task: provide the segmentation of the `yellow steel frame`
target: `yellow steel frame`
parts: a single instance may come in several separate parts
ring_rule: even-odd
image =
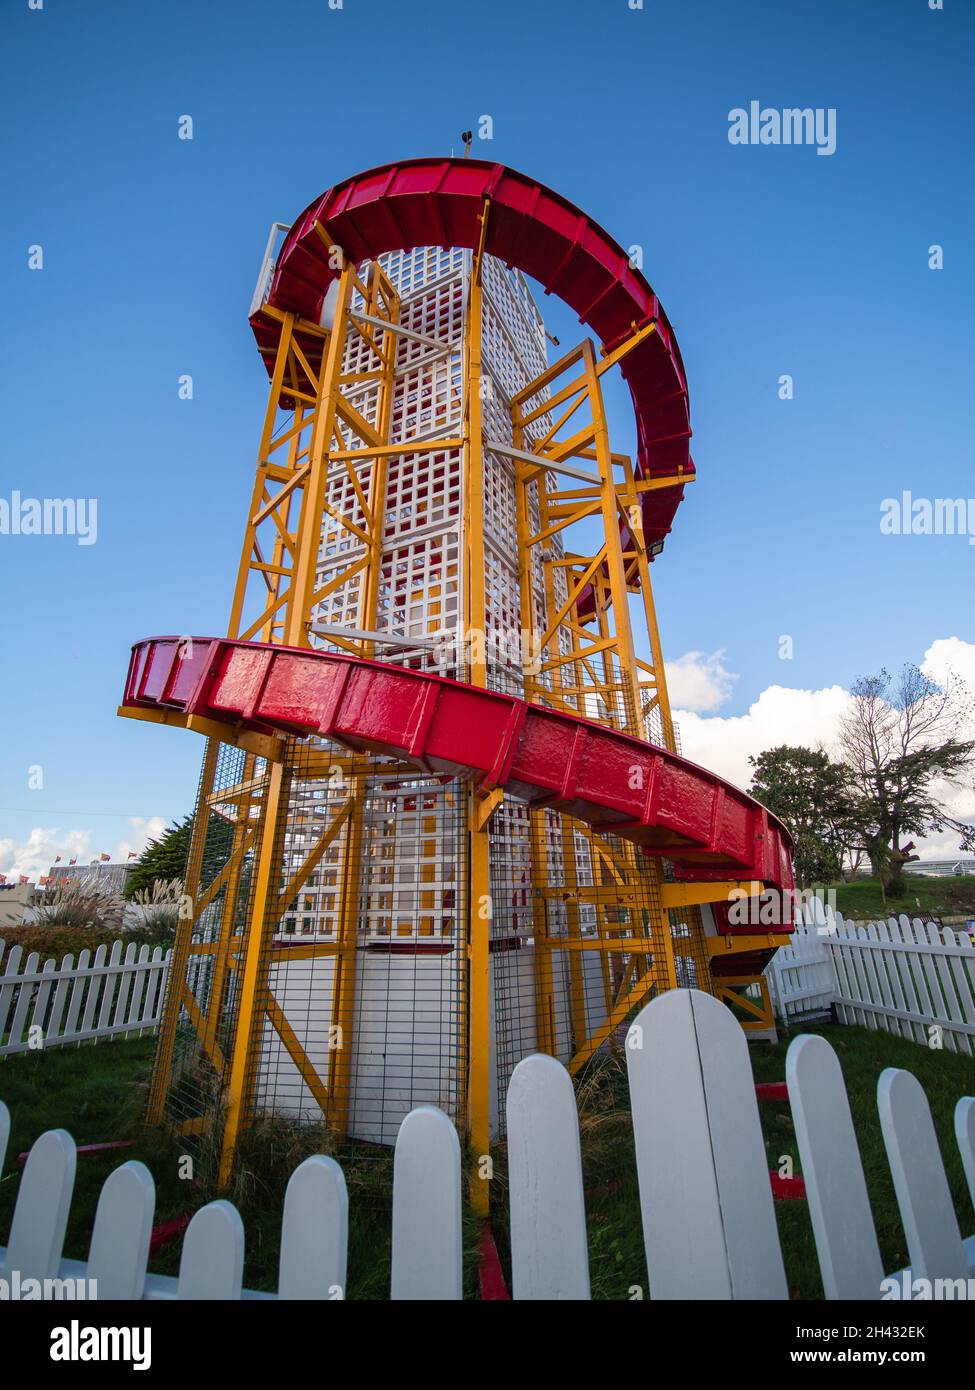
[[[637,330],[615,350],[600,357],[589,339],[570,350],[515,395],[512,407],[513,441],[520,456],[515,465],[522,622],[541,658],[537,672],[526,674],[526,697],[590,718],[603,719],[646,740],[655,714],[662,744],[677,752],[640,505],[643,492],[694,481],[684,473],[638,482],[631,459],[610,449],[601,377],[656,328],[653,323]],[[694,961],[698,986],[725,998],[727,990],[711,980],[709,939],[705,938],[699,905],[724,900],[737,883],[664,884],[658,860],[647,860],[626,843],[614,850],[606,840],[563,818],[564,885],[550,885],[542,824],[545,812],[535,811],[532,866],[540,909],[550,896],[568,897],[566,935],[550,936],[542,909],[535,924],[537,1043],[541,1050],[554,1052],[552,1012],[552,952],[568,951],[574,1050],[569,1069],[576,1072],[627,1015],[651,993],[677,985],[676,956]],[[627,897],[649,925],[641,935],[609,930],[600,911],[597,938],[580,940],[576,902],[624,902]],[[607,996],[607,1023],[588,1038],[579,964],[581,950],[600,951]],[[577,888],[572,843],[580,831],[597,851],[601,871],[611,864],[615,881],[607,894]],[[554,540],[588,517],[602,521],[599,546],[587,555],[559,547]],[[640,594],[649,660],[636,656],[629,601],[630,593]],[[672,938],[670,911],[679,911],[688,935]],[[579,600],[588,590],[594,597],[585,616],[580,614]],[[724,937],[725,949],[738,953],[748,947]],[[631,540],[624,550],[620,530],[621,519]],[[578,469],[585,462],[596,464],[595,471]]]
[[[253,1099],[258,1041],[266,1021],[274,1028],[301,1075],[334,1124],[343,1126],[347,1104],[361,844],[362,760],[330,754],[291,766],[288,741],[209,727],[205,721],[172,714],[164,720],[209,734],[189,855],[185,891],[193,906],[192,917],[179,924],[148,1109],[149,1123],[163,1121],[179,1020],[184,1011],[195,1029],[202,1055],[226,1078],[225,1111],[220,1147],[220,1182],[228,1182],[241,1128]],[[331,329],[266,308],[280,328],[227,636],[311,647],[314,609],[329,593],[356,578],[359,584],[358,628],[371,632],[376,626],[388,458],[403,449],[389,444],[399,300],[387,276],[373,263],[364,277],[347,261],[341,272]],[[330,1052],[328,1078],[319,1077],[267,985],[271,942],[285,913],[330,843],[340,839],[342,895],[337,939],[293,951],[290,956],[335,955],[336,971],[332,1021],[342,1029],[343,1045]],[[281,843],[294,779],[326,776],[339,765],[348,792],[283,890],[279,887]],[[322,519],[326,514],[364,546],[363,554],[322,586],[316,579]],[[214,813],[234,822],[229,862],[201,895],[200,878],[208,825]],[[218,738],[247,749],[242,780],[235,789],[215,785]],[[238,975],[238,1000],[231,1057],[224,1059],[217,1044],[217,1026],[230,973]],[[185,983],[190,953],[216,957],[206,1011],[202,1012]],[[365,524],[337,510],[327,499],[329,470],[337,464],[345,468]],[[376,364],[375,371],[345,375],[342,370],[347,335],[356,331],[368,344]],[[377,382],[374,420],[368,421],[347,398],[346,390],[365,376]],[[247,853],[255,855],[255,873],[243,928],[238,928],[237,871]],[[200,917],[222,888],[226,889],[214,942],[192,942]],[[372,656],[369,639],[330,638],[355,655]],[[359,476],[363,463],[371,464],[367,493]],[[280,410],[290,413],[288,425],[274,433]],[[185,1123],[186,1132],[199,1132],[204,1116]],[[364,307],[354,315],[350,305],[357,290]],[[363,318],[388,322],[390,331],[362,322]]]
[[[579,344],[517,393],[512,404],[513,445],[522,456],[515,464],[522,624],[533,636],[531,650],[540,654],[537,672],[526,674],[526,697],[606,722],[646,739],[649,708],[660,707],[665,740],[673,747],[673,733],[649,580],[649,566],[639,530],[634,551],[623,551],[618,519],[638,515],[639,495],[647,486],[636,481],[629,459],[611,452],[601,378],[654,329],[652,325],[637,331],[619,349],[598,359],[591,340]],[[639,855],[632,844],[609,841],[562,817],[564,885],[550,885],[544,834],[545,811],[534,811],[532,870],[539,906],[535,926],[537,1044],[541,1050],[555,1052],[552,955],[556,951],[568,952],[573,1042],[569,1071],[577,1072],[650,992],[675,986],[676,972],[668,915],[663,903],[660,865]],[[582,984],[581,952],[599,950],[606,1007],[605,1023],[589,1035]],[[554,538],[590,516],[602,522],[601,544],[587,556],[559,548]],[[637,661],[627,595],[643,580],[646,585],[644,612],[653,664]],[[578,888],[574,844],[579,833],[586,839],[601,888]],[[550,935],[543,905],[548,896],[568,897],[566,935]],[[581,937],[576,904],[585,901],[597,903],[597,937]],[[629,903],[627,926],[607,922],[607,907]],[[581,616],[578,602],[587,589],[595,595],[591,613]],[[573,460],[596,464],[595,471],[566,466]],[[559,468],[569,475],[588,474],[566,487]],[[530,450],[528,432],[534,424],[536,438]],[[524,458],[526,452],[537,456],[538,464]]]
[[[484,527],[484,443],[482,393],[483,254],[491,205],[487,200],[482,214],[479,243],[472,260],[465,330],[464,371],[464,446],[465,620],[469,657],[467,679],[481,689],[487,686]],[[467,997],[468,1035],[466,1043],[467,1107],[470,1147],[476,1160],[489,1154],[490,994],[489,936],[490,932],[489,819],[501,798],[484,804],[473,784],[468,792],[468,944]],[[472,1205],[479,1214],[488,1214],[489,1186],[479,1162],[474,1163],[470,1194]]]
[[[714,994],[719,1000],[744,1012],[748,1017],[739,1020],[745,1033],[764,1033],[775,1030],[775,1019],[767,979],[763,976],[740,975],[732,977],[725,977],[715,981]],[[746,993],[749,987],[758,987],[761,997],[757,1001]]]
[[[163,1120],[179,1018],[188,1015],[204,1058],[227,1080],[219,1178],[226,1184],[254,1093],[258,1042],[269,1023],[333,1125],[342,1132],[348,1115],[365,771],[364,759],[331,753],[292,760],[288,739],[220,728],[196,717],[137,712],[208,735],[185,881],[194,916],[179,925],[150,1098],[149,1122]],[[280,329],[228,629],[230,638],[313,646],[313,611],[324,598],[355,581],[360,631],[375,630],[379,597],[388,459],[416,450],[463,451],[464,609],[468,681],[487,686],[482,367],[483,255],[491,203],[487,201],[471,269],[463,351],[463,428],[459,437],[389,443],[400,300],[377,264],[363,274],[344,262],[330,329],[266,307]],[[610,450],[602,377],[656,328],[652,322],[602,356],[587,339],[516,393],[512,415],[522,625],[541,661],[525,669],[526,697],[607,722],[645,739],[655,711],[665,746],[676,747],[639,504],[644,491],[693,481],[687,474],[638,482],[630,459]],[[555,1052],[552,956],[568,952],[573,1043],[570,1071],[577,1072],[649,993],[677,985],[677,956],[692,953],[701,987],[711,988],[698,903],[723,898],[730,885],[664,885],[659,862],[563,817],[560,829],[564,883],[550,882],[543,809],[532,811],[531,855],[535,902],[535,982],[539,1048]],[[268,971],[273,937],[285,912],[330,844],[341,844],[339,929],[335,940],[293,948],[289,958],[335,957],[332,1019],[342,1044],[330,1052],[326,1077],[318,1074],[270,991]],[[460,1045],[471,1153],[486,1156],[489,1145],[490,918],[489,823],[503,796],[472,788],[468,792],[467,970],[462,975],[467,1026]],[[282,891],[279,887],[281,841],[295,779],[325,776],[339,762],[346,791],[305,860]],[[316,579],[322,523],[326,514],[361,546],[361,554],[323,583]],[[199,888],[208,824],[214,813],[233,823],[230,859],[204,894]],[[582,973],[583,953],[599,951],[606,1017],[601,1028],[588,1032]],[[204,1013],[184,983],[190,951],[215,957],[211,990]],[[237,788],[215,786],[218,740],[235,743],[247,753]],[[224,1058],[217,1041],[220,1013],[231,974],[237,974],[237,1011],[231,1056]],[[602,543],[589,555],[563,549],[564,532],[587,517],[601,522]],[[344,466],[358,506],[358,520],[328,500],[329,473]],[[346,375],[342,369],[348,334],[357,332],[372,352],[375,369]],[[215,940],[192,942],[200,915],[226,887]],[[378,384],[374,418],[367,420],[347,397],[348,388],[367,379]],[[248,854],[254,856],[254,879],[242,927],[236,870]],[[544,904],[556,897],[568,902],[566,935],[549,934]],[[629,601],[640,593],[648,661],[636,655]],[[576,869],[576,835],[588,843],[595,882],[580,886]],[[358,656],[374,655],[369,638],[330,635],[328,641]],[[690,928],[690,941],[673,941],[669,913],[678,908]],[[582,935],[579,903],[596,906],[597,935]],[[476,1210],[487,1211],[489,1185],[475,1176],[471,1196]],[[581,614],[579,600],[588,589],[595,596],[589,612]],[[198,1133],[206,1118],[196,1117],[183,1130]],[[722,998],[738,981],[725,980],[715,992]],[[631,540],[624,550],[619,523],[623,517]],[[361,314],[351,310],[356,291],[366,306]],[[274,432],[282,407],[291,419]]]

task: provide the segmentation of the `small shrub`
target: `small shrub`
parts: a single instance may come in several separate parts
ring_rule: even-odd
[[[31,952],[37,952],[42,961],[53,958],[58,961],[70,953],[76,962],[81,951],[87,949],[93,953],[102,944],[108,949],[121,937],[120,931],[86,927],[70,927],[43,924],[29,925],[2,928],[0,935],[5,943],[5,954],[15,946],[21,945],[25,959]]]
[[[130,939],[159,942],[174,939],[179,918],[179,907],[183,892],[183,881],[178,878],[154,880],[151,887],[136,890],[131,897],[131,903],[139,909],[141,923],[132,925],[126,933]]]
[[[125,902],[120,895],[100,887],[93,877],[62,879],[55,887],[45,889],[34,909],[36,920],[41,925],[72,928],[91,927],[113,931],[118,934],[124,926]]]

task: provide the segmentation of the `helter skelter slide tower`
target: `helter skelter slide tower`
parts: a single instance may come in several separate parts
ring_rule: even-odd
[[[621,1047],[627,1017],[657,992],[692,984],[736,1004],[747,1028],[771,1025],[761,969],[789,930],[730,926],[729,894],[792,886],[790,843],[784,827],[745,794],[678,756],[649,577],[693,470],[685,373],[671,326],[649,285],[610,236],[558,195],[508,168],[471,159],[410,160],[350,178],[319,197],[290,228],[273,230],[250,318],[271,384],[227,638],[156,637],[134,646],[120,713],[195,730],[207,738],[185,884],[194,912],[178,929],[148,1115],[215,1143],[226,1180],[242,1133],[261,1114],[325,1123],[340,1136],[389,1144],[408,1109],[425,1100],[446,1108],[481,1155],[500,1128],[506,1082],[520,1057],[543,1049],[577,1072],[599,1051]],[[596,335],[548,365],[545,329],[525,275],[568,303]],[[614,453],[607,429],[602,380],[618,368],[630,388],[636,417],[636,457]]]

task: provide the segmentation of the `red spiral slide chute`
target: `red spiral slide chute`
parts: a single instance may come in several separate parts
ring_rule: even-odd
[[[434,158],[403,161],[362,173],[335,185],[312,203],[292,225],[279,254],[267,304],[319,324],[328,287],[339,276],[328,248],[336,245],[355,262],[421,246],[478,247],[485,204],[490,200],[484,250],[538,280],[546,290],[564,300],[611,351],[636,330],[652,322],[657,326],[620,363],[634,404],[637,438],[635,469],[637,481],[681,475],[691,481],[696,473],[688,450],[691,434],[686,379],[676,337],[652,288],[616,241],[595,222],[551,189],[503,165],[469,159]],[[684,492],[684,482],[642,494],[643,538],[650,547],[668,535]],[[270,375],[281,324],[261,309],[250,320]],[[306,334],[301,347],[314,363],[321,354],[321,340]],[[592,610],[592,590],[580,597],[580,613]],[[631,539],[622,525],[624,550]]]
[[[407,668],[334,653],[222,639],[163,637],[144,640],[133,647],[122,707],[176,712],[255,732],[326,736],[350,750],[398,756],[426,771],[474,779],[484,791],[498,787],[535,807],[550,806],[595,828],[637,843],[645,853],[669,858],[684,879],[757,879],[777,889],[792,889],[791,842],[787,829],[755,800],[708,771],[667,750],[596,723],[503,694]]]

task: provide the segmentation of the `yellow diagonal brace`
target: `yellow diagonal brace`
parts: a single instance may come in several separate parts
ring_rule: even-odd
[[[328,1094],[325,1086],[280,1007],[272,992],[267,990],[264,997],[264,1006],[267,1017],[274,1028],[304,1082],[308,1087],[324,1115],[328,1108]]]

